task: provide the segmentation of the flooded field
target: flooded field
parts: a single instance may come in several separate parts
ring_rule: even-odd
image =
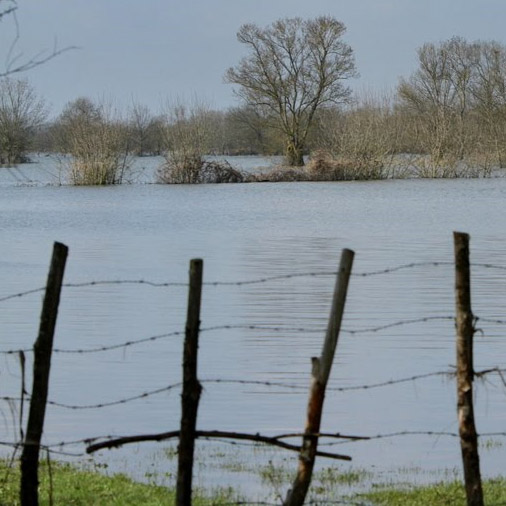
[[[131,184],[112,187],[59,187],[52,176],[59,169],[50,159],[0,172],[0,226],[2,241],[0,297],[44,286],[53,240],[64,242],[70,249],[65,280],[68,284],[95,281],[144,280],[160,283],[186,283],[189,259],[204,258],[204,281],[232,282],[228,285],[203,287],[202,327],[202,331],[198,371],[204,387],[197,427],[274,435],[303,429],[312,357],[320,353],[340,252],[343,247],[355,250],[354,274],[365,274],[414,263],[424,264],[383,274],[352,276],[343,327],[324,409],[323,431],[372,436],[419,431],[457,432],[454,379],[436,376],[379,388],[355,388],[450,369],[454,366],[453,230],[471,233],[473,307],[482,331],[476,338],[475,369],[503,366],[506,353],[503,325],[485,320],[506,320],[506,271],[477,265],[490,264],[506,267],[506,179],[458,180],[391,180],[371,182],[171,186],[150,184],[157,160],[139,160],[138,173],[145,174]],[[177,387],[143,399],[99,409],[79,409],[83,406],[107,403],[164,388],[181,381],[182,336],[173,335],[132,346],[99,353],[54,353],[49,399],[75,408],[49,406],[44,441],[48,444],[98,437],[163,432],[179,427],[180,399]],[[185,286],[152,287],[133,283],[64,288],[54,346],[61,350],[88,349],[184,331],[187,291]],[[340,470],[372,473],[368,479],[405,480],[426,482],[461,471],[458,439],[448,436],[405,435],[329,447],[354,459],[338,466]],[[276,451],[204,441],[199,445],[198,486],[233,486],[258,499],[274,492],[260,472],[274,462],[289,470],[296,469],[292,456]],[[142,479],[173,480],[175,442],[101,452],[94,460]],[[30,348],[37,334],[41,292],[0,302],[2,350]],[[506,391],[500,378],[491,376],[476,385],[476,414],[479,433],[503,432],[506,413]],[[504,455],[504,437],[482,438],[482,468],[485,476],[500,474]],[[5,355],[2,359],[2,396],[20,396],[20,374],[17,356]],[[15,441],[19,434],[17,415],[4,401],[1,441]],[[287,277],[255,284],[233,284],[273,276]],[[61,447],[68,452],[84,453],[84,443]],[[320,460],[319,466],[332,466],[333,462]],[[412,324],[388,325],[415,319]]]

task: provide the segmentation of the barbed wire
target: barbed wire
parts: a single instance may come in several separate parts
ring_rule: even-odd
[[[484,317],[476,317],[476,322],[480,321],[481,322],[490,323],[500,325],[506,325],[506,320],[500,319],[496,319]]]
[[[203,286],[240,286],[266,283],[272,281],[284,280],[305,277],[318,277],[335,276],[339,273],[336,271],[312,271],[314,272],[293,273],[262,277],[248,280],[230,281],[209,281],[203,282]],[[188,282],[159,282],[142,279],[128,279],[120,280],[98,280],[68,283],[63,283],[62,286],[66,288],[76,288],[91,287],[109,285],[143,285],[157,288],[180,287],[188,287]],[[455,265],[449,261],[430,261],[428,262],[416,262],[404,264],[393,267],[370,271],[358,272],[352,272],[350,276],[361,277],[366,277],[382,275],[419,267],[434,267]],[[46,286],[40,287],[0,297],[0,303],[12,299],[17,298],[44,291]],[[506,266],[484,263],[473,263],[470,267],[478,267],[490,269],[502,270],[506,271]]]
[[[52,401],[48,401],[47,404],[58,407],[73,410],[98,409],[119,405],[150,397],[162,393],[167,392],[181,386],[181,381],[164,387],[149,391],[133,396],[128,397],[113,401],[86,405],[75,405]]]
[[[174,331],[169,333],[159,334],[134,340],[131,340],[111,345],[106,345],[90,348],[81,348],[71,349],[57,348],[53,349],[53,353],[72,354],[82,354],[103,352],[118,349],[125,348],[170,337],[182,336],[186,331]],[[201,328],[199,332],[202,333],[220,330],[249,330],[266,331],[279,333],[283,332],[310,333],[325,333],[325,328],[314,327],[312,328],[304,327],[276,326],[261,325],[241,324],[233,325],[227,324]],[[431,316],[405,320],[401,320],[387,324],[377,326],[358,329],[350,329],[342,328],[341,332],[352,335],[378,332],[386,329],[419,323],[424,323],[439,320],[444,320],[453,321],[455,316]],[[21,352],[28,353],[34,350],[31,348],[0,350],[0,354],[9,355]]]
[[[101,352],[130,347],[136,345],[170,337],[182,336],[186,331],[174,331],[169,333],[159,334],[135,340],[131,340],[111,345],[107,345],[91,348],[64,349],[60,348],[53,349],[53,353],[72,354],[81,354]],[[221,330],[246,329],[255,330],[263,330],[280,332],[283,331],[292,331],[310,333],[318,333],[323,331],[322,329],[293,327],[282,327],[284,326],[273,327],[262,325],[250,325],[245,324],[241,325],[223,325],[201,328],[199,331],[200,333]],[[0,350],[0,354],[16,354],[22,351],[25,353],[33,351],[32,348],[20,349]]]
[[[47,405],[73,410],[97,409],[124,404],[138,400],[143,399],[162,393],[167,392],[181,386],[181,381],[164,387],[144,392],[140,394],[119,399],[114,401],[83,405],[78,405],[68,404],[51,400],[47,400]],[[31,396],[26,394],[23,399],[19,397],[10,397],[8,396],[0,397],[0,401],[17,402],[24,400],[30,400]]]
[[[391,328],[419,323],[425,323],[430,321],[441,320],[441,321],[445,320],[454,321],[456,316],[447,315],[449,316],[435,316],[423,317],[405,320],[401,320],[394,322],[378,326],[358,329],[347,329],[345,328],[341,329],[341,332],[346,333],[353,335],[365,333],[373,333],[377,332]]]
[[[135,340],[126,341],[126,342],[92,348],[76,349],[64,349],[56,348],[52,351],[58,353],[77,354],[94,353],[124,348],[165,338],[185,335],[185,331],[174,331],[169,333],[161,334]],[[210,332],[220,330],[237,330],[241,329],[248,330],[263,330],[277,332],[286,331],[310,333],[318,333],[323,331],[320,329],[313,329],[297,327],[284,327],[282,326],[274,327],[262,325],[250,325],[244,324],[232,325],[229,324],[225,325],[221,325],[206,327],[199,329],[199,333]]]
[[[496,265],[498,264],[482,263],[472,263],[471,262],[470,267],[479,267],[487,269],[504,270],[506,271],[506,266]]]
[[[35,443],[36,445],[50,453],[63,456],[80,457],[86,456],[86,453],[82,452],[78,453],[72,452],[67,452],[56,450],[51,449],[51,445],[46,445],[39,443]],[[14,442],[0,441],[0,446],[5,446],[16,449],[20,448],[24,446],[27,446],[31,443],[27,442]],[[68,446],[66,445],[55,445],[58,446]],[[80,442],[83,443],[83,441]]]
[[[404,383],[411,382],[438,376],[450,378],[456,375],[456,369],[449,370],[429,372],[402,378],[388,380],[374,383],[341,387],[335,387],[327,386],[326,391],[344,392],[358,390],[367,390],[391,386]],[[298,384],[291,384],[280,382],[274,382],[255,380],[225,379],[216,378],[200,379],[200,383],[221,383],[251,385],[259,385],[273,387],[279,387],[289,389],[303,389],[308,387]],[[506,372],[506,368],[493,367],[479,371],[475,371],[474,375],[479,378],[496,373],[504,380],[501,375]]]
[[[346,387],[333,387],[327,386],[326,391],[343,392],[357,390],[366,390],[385,387],[403,383],[415,381],[432,377],[443,376],[450,377],[455,375],[455,370],[448,370],[444,371],[439,371],[421,374],[403,378],[368,384],[350,386]],[[255,380],[225,379],[215,378],[200,379],[200,383],[216,383],[231,384],[254,385],[285,388],[287,389],[300,390],[302,389],[307,390],[307,385],[305,386],[298,384],[292,384],[280,382],[274,382]],[[495,368],[483,372],[482,375],[498,371]]]
[[[448,437],[459,438],[460,436],[457,432],[445,431],[421,431],[406,430],[402,431],[367,436],[367,439],[359,439],[355,440],[324,442],[319,444],[328,447],[346,443],[364,441],[370,441],[393,438],[399,437],[414,436]],[[488,437],[490,434],[485,433],[478,436],[484,437],[484,436]],[[502,434],[506,437],[506,432]]]
[[[2,396],[1,398],[0,396],[0,401],[15,402],[19,402],[23,399],[20,397],[14,397],[6,396]]]
[[[382,269],[371,271],[363,272],[351,273],[351,276],[363,277],[367,277],[381,275],[419,267],[436,267],[443,266],[454,265],[454,262],[444,261],[437,262],[437,261],[427,262],[415,262],[401,265],[389,268]]]
[[[395,432],[381,433],[373,435],[353,436],[343,436],[348,439],[337,441],[325,441],[326,437],[331,437],[336,436],[333,434],[320,434],[320,446],[329,447],[344,444],[401,437],[415,436],[444,437],[459,438],[460,434],[453,431],[427,430],[404,430]],[[63,441],[47,444],[41,444],[37,443],[40,447],[58,455],[81,457],[86,454],[82,453],[64,451],[62,448],[84,444],[88,446],[99,441],[105,442],[118,439],[118,435],[101,436],[89,437],[67,441]],[[235,445],[257,446],[263,442],[248,442],[248,443],[226,439],[215,439],[215,441]],[[477,436],[481,438],[490,437],[506,437],[506,432],[500,431],[494,432],[483,432]],[[0,441],[0,445],[15,448],[25,445],[30,444],[29,442],[14,442]],[[291,435],[295,437],[296,433]],[[208,439],[204,437],[201,439]]]
[[[248,280],[230,281],[211,281],[203,282],[203,286],[241,286],[259,284],[275,281],[306,277],[318,277],[335,276],[339,273],[336,271],[312,271],[314,272],[293,273],[262,277]],[[61,287],[70,288],[79,288],[109,285],[143,285],[157,288],[180,287],[188,287],[188,282],[158,282],[141,279],[126,279],[124,280],[97,280],[81,282],[63,283]],[[364,277],[385,274],[407,269],[424,266],[432,266],[451,265],[451,262],[419,262],[415,263],[405,264],[390,268],[367,272],[350,273],[353,276]],[[40,287],[0,297],[0,302],[22,297],[44,291],[46,286]]]
[[[44,291],[46,288],[45,286],[43,287],[29,290],[22,292],[17,293],[4,296],[0,298],[0,302],[3,302],[11,299],[23,297],[31,294],[40,292]]]
[[[401,431],[358,436],[354,439],[350,439],[334,441],[320,441],[319,445],[328,447],[345,444],[358,443],[366,443],[377,440],[415,436],[440,437],[460,438],[459,432],[432,430],[404,430]],[[47,448],[54,451],[55,448],[62,448],[80,445],[90,445],[98,441],[108,441],[117,439],[125,436],[111,435],[104,435],[51,443],[41,444],[41,447]],[[260,442],[249,442],[237,441],[226,439],[221,439],[218,437],[211,440],[215,442],[221,442],[233,445],[252,446],[264,445]],[[480,438],[501,437],[506,437],[506,432],[496,431],[498,432],[483,432],[476,435]],[[0,445],[9,446],[13,447],[21,443],[0,442]],[[323,434],[319,439],[326,439]],[[198,439],[208,439],[206,436]]]
[[[167,392],[182,386],[182,382],[178,382],[160,388],[144,392],[140,394],[119,399],[113,401],[81,405],[64,403],[48,399],[47,404],[53,406],[71,410],[101,409],[113,406],[125,404]],[[355,385],[344,387],[327,387],[327,391],[344,392],[359,390],[370,390],[439,376],[444,377],[451,377],[455,376],[455,370],[447,370],[420,374],[402,378],[388,380],[369,384]],[[242,385],[274,387],[292,390],[297,390],[301,393],[307,391],[307,386],[303,385],[269,381],[215,378],[205,378],[199,380],[201,384],[238,384]],[[499,375],[504,384],[506,384],[503,373],[506,373],[506,369],[494,367],[475,372],[475,376],[481,378],[487,375],[495,373]],[[19,402],[23,400],[19,397],[2,396],[0,400],[11,402]],[[31,396],[26,394],[24,400],[30,400]]]

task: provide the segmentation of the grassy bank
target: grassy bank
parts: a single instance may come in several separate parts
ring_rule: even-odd
[[[53,462],[50,467],[45,463],[41,463],[39,476],[41,481],[39,497],[41,506],[138,506],[159,506],[174,503],[175,492],[173,488],[135,482],[123,474],[107,476],[90,469],[81,468],[62,463]],[[443,482],[425,486],[414,486],[382,483],[370,472],[363,470],[344,472],[336,468],[325,468],[315,475],[308,499],[313,505],[328,502],[334,503],[387,506],[464,506],[466,502],[464,487],[460,481]],[[0,506],[19,506],[19,471],[17,467],[9,468],[3,460],[0,464]],[[232,504],[245,500],[230,488],[194,492],[194,505],[203,506]],[[267,489],[273,487],[278,489],[275,502],[281,503],[281,490],[286,491],[286,486],[293,476],[282,467],[270,466],[256,469]],[[490,506],[506,505],[506,477],[484,481],[485,505]],[[351,489],[363,484],[366,491],[350,493]]]
[[[369,493],[363,494],[355,498],[374,505],[387,506],[466,506],[465,491],[462,482],[452,482],[450,483],[440,483],[428,486],[404,489],[385,487],[381,487],[377,490]],[[483,484],[485,504],[488,506],[497,506],[506,504],[506,478],[500,478],[486,481]]]
[[[50,467],[45,463],[41,463],[39,472],[40,486],[39,498],[41,506],[155,506],[173,504],[176,490],[151,484],[138,483],[121,474],[106,476],[95,471],[75,467],[68,464],[53,462]],[[19,470],[16,466],[9,470],[5,462],[0,462],[0,506],[19,506]],[[198,492],[194,494],[194,505],[199,506],[218,505],[238,501],[238,497],[229,489],[218,489],[207,494]]]

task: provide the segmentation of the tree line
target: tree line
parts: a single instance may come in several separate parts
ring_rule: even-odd
[[[418,66],[412,74],[399,80],[397,88],[382,96],[353,94],[347,83],[357,75],[352,48],[343,41],[345,26],[333,17],[326,16],[308,20],[290,18],[279,20],[264,28],[251,24],[241,26],[237,40],[247,48],[246,57],[225,72],[225,80],[233,86],[240,103],[229,110],[217,110],[198,98],[168,102],[156,112],[139,103],[133,103],[127,111],[119,112],[111,105],[82,96],[67,104],[59,116],[49,122],[47,106],[27,80],[4,77],[0,82],[0,164],[11,164],[23,161],[31,150],[73,155],[72,179],[79,184],[120,182],[128,156],[164,155],[166,160],[162,181],[195,182],[207,155],[284,154],[287,166],[303,166],[309,155],[321,177],[367,179],[397,175],[408,167],[418,175],[432,177],[452,177],[462,175],[485,175],[506,164],[506,46],[495,41],[468,41],[458,36],[438,43],[426,43],[417,50]]]

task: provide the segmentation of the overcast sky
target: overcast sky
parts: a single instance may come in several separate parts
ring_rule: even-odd
[[[57,114],[67,102],[81,96],[113,99],[123,108],[134,100],[147,105],[156,113],[165,97],[189,96],[195,94],[207,100],[217,109],[237,104],[231,86],[223,82],[224,71],[239,60],[244,50],[235,38],[240,25],[251,22],[264,26],[279,18],[300,16],[306,18],[332,14],[348,27],[344,38],[353,48],[360,77],[353,82],[353,89],[383,91],[394,88],[400,76],[408,76],[416,66],[416,48],[427,41],[437,42],[458,34],[470,40],[493,39],[506,44],[506,0],[73,0],[18,0],[18,20],[21,36],[15,51],[28,57],[41,50],[52,48],[56,40],[59,47],[72,46],[79,47],[24,75],[51,106],[52,114]],[[0,24],[0,42],[4,52],[0,57],[6,60],[8,43],[12,38],[13,23],[8,18]]]

